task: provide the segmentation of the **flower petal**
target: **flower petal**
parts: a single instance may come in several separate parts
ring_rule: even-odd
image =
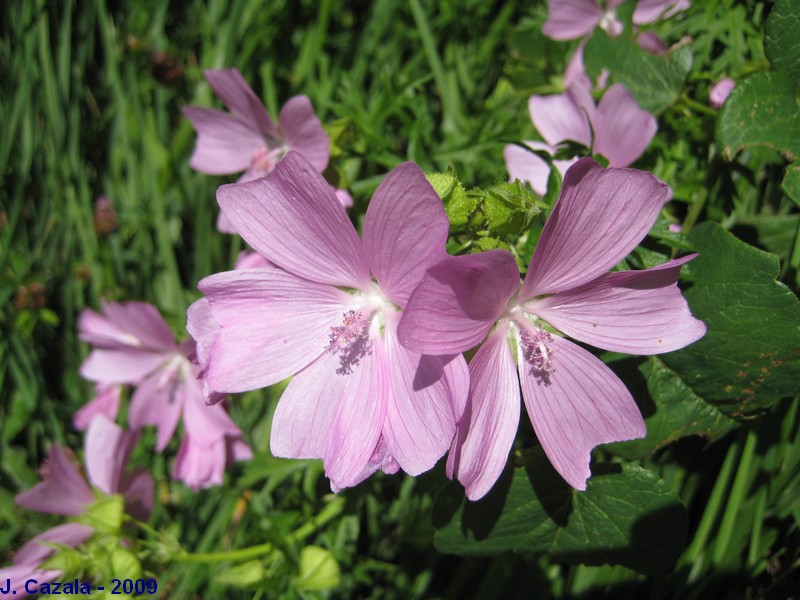
[[[575,96],[568,91],[562,94],[545,96],[531,96],[529,100],[529,112],[535,126],[546,142],[551,146],[555,146],[564,141],[570,140],[578,142],[586,146],[591,146],[592,140],[592,135],[586,108],[577,102]],[[575,90],[584,89],[579,86]]]
[[[569,40],[579,38],[591,33],[601,20],[604,13],[595,0],[548,0],[548,18],[542,28],[542,34],[555,40]]]
[[[391,381],[386,419],[383,432],[390,453],[405,472],[415,476],[428,470],[446,453],[451,444],[468,395],[469,375],[466,363],[461,355],[444,357],[440,356],[421,355],[407,350],[398,343],[395,323],[387,322],[384,334]]]
[[[678,12],[685,10],[691,6],[690,0],[638,0],[633,16],[633,24],[640,25],[652,23],[659,19],[662,15],[666,18],[673,15]]]
[[[183,439],[173,466],[172,477],[181,481],[190,488],[197,490],[217,485],[222,485],[226,463],[226,442],[224,438],[217,439],[210,443],[198,442],[188,433]]]
[[[129,412],[129,425],[135,429],[140,429],[147,425],[154,425],[157,430],[157,451],[162,452],[172,438],[184,406],[184,394],[183,387],[180,383],[180,365],[174,362],[154,372],[142,382],[138,386],[132,397]]]
[[[309,280],[332,285],[367,289],[372,284],[359,237],[331,187],[306,159],[296,152],[290,152],[268,177],[250,182],[221,186],[217,192],[218,202],[237,232],[258,252],[271,262],[292,273]]]
[[[507,339],[507,325],[503,325],[485,341],[470,363],[470,394],[466,409],[459,427],[459,437],[451,452],[455,455],[452,461],[453,470],[465,488],[467,497],[472,500],[480,499],[491,489],[505,466],[519,424],[520,400],[518,380],[514,367],[514,361]]]
[[[43,481],[32,488],[17,495],[15,499],[17,504],[33,511],[72,516],[80,515],[84,510],[84,506],[94,501],[94,497],[89,487],[70,457],[66,450],[57,444],[53,444],[50,448],[47,462],[45,463],[46,474]]]
[[[12,561],[17,565],[34,565],[39,564],[55,552],[54,548],[48,544],[62,544],[72,547],[76,547],[90,537],[94,530],[90,526],[77,523],[66,523],[49,529],[31,539],[26,543],[14,554]]]
[[[237,68],[229,69],[205,70],[204,75],[216,94],[234,114],[240,120],[253,131],[263,133],[277,139],[279,135],[269,115],[261,101],[241,74]]]
[[[215,175],[229,174],[244,171],[250,166],[254,151],[267,145],[260,132],[252,129],[235,117],[224,112],[209,108],[195,107],[185,107],[182,112],[192,123],[198,135],[195,148],[190,161],[190,166],[199,172]]]
[[[125,500],[125,511],[131,516],[140,521],[147,521],[153,509],[154,495],[155,491],[153,478],[148,471],[142,469],[123,476],[120,481],[118,492],[122,494]]]
[[[167,361],[169,357],[161,354],[133,349],[113,350],[96,349],[92,351],[82,364],[80,368],[80,374],[87,380],[109,384],[137,384]]]
[[[430,268],[410,298],[398,328],[400,343],[412,351],[435,355],[459,353],[474,347],[484,339],[499,316],[506,310],[508,301],[519,286],[519,271],[512,255],[505,250],[492,250],[486,252],[447,258]]]
[[[279,118],[283,136],[290,148],[301,153],[315,169],[321,173],[327,168],[330,154],[330,144],[329,139],[307,96],[296,96],[289,99],[281,110]]]
[[[378,187],[369,204],[364,221],[364,249],[371,269],[384,295],[400,306],[405,306],[411,293],[422,278],[427,268],[446,257],[445,246],[449,230],[449,223],[442,202],[419,167],[412,163],[404,163],[392,170]]]
[[[85,462],[89,481],[106,494],[110,495],[118,492],[120,479],[130,457],[132,451],[138,439],[138,435],[133,432],[127,432],[103,415],[97,415],[89,426],[85,441]]]
[[[702,337],[706,329],[704,323],[692,317],[690,310],[677,285],[681,266],[697,255],[691,255],[647,270],[610,273],[578,288],[528,303],[525,308],[548,322],[569,336],[603,349],[634,354],[658,354],[682,348]]]
[[[518,180],[528,183],[534,191],[542,196],[546,194],[550,170],[548,164],[537,155],[517,145],[507,145],[504,149],[504,157],[511,181]],[[537,142],[526,141],[525,144],[533,149],[545,150],[552,154],[553,150],[548,145]]]
[[[103,415],[111,420],[115,420],[119,410],[121,399],[120,395],[122,390],[121,386],[116,384],[109,384],[99,383],[95,385],[95,397],[93,398],[73,415],[73,427],[80,431],[85,431],[96,416]]]
[[[595,128],[595,139],[593,151],[608,158],[611,167],[625,167],[634,162],[645,150],[657,131],[657,122],[651,114],[640,108],[632,96],[622,84],[614,84],[604,95],[597,108],[597,117],[599,121]]]
[[[641,438],[646,434],[645,425],[638,408],[629,391],[613,372],[595,356],[563,338],[553,336],[551,349],[554,371],[543,376],[524,361],[519,362],[519,372],[525,406],[539,441],[553,466],[570,485],[579,490],[586,490],[586,479],[591,475],[589,466],[591,449],[600,444]]]
[[[301,370],[323,352],[328,344],[331,328],[340,324],[352,296],[334,287],[304,280],[274,266],[269,268],[225,272],[205,278],[197,285],[206,295],[219,328],[208,327],[208,321],[195,322],[190,311],[188,326],[190,333],[198,338],[198,359],[207,358],[204,375],[211,389],[221,392],[240,392],[272,385]]]
[[[524,301],[538,295],[562,292],[589,282],[604,273],[628,254],[649,231],[667,197],[668,187],[649,173],[628,169],[604,169],[591,159],[584,158],[577,162],[567,171],[561,193],[545,225],[520,294],[520,300]]]
[[[155,306],[141,302],[132,302],[116,303],[103,303],[101,315],[87,308],[82,312],[79,318],[80,339],[97,347],[105,349],[118,349],[133,348],[158,352],[173,351],[176,346],[172,332]]]

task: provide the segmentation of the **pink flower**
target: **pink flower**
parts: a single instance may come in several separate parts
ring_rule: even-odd
[[[136,386],[129,409],[129,424],[136,429],[153,424],[157,429],[157,450],[162,452],[172,437],[179,421],[183,419],[186,435],[193,437],[196,450],[202,448],[207,454],[207,460],[218,468],[213,477],[203,483],[193,477],[190,485],[196,489],[220,480],[225,467],[234,457],[226,451],[230,443],[241,442],[242,434],[221,405],[207,406],[198,368],[189,359],[196,349],[192,339],[177,345],[169,328],[155,307],[147,303],[129,302],[125,303],[107,303],[102,308],[102,314],[86,309],[79,318],[80,338],[93,345],[94,349],[83,363],[80,373],[87,379],[109,385],[128,384]],[[179,455],[175,472],[184,474]],[[250,458],[249,453],[240,453],[241,457]]]
[[[725,78],[714,85],[711,90],[709,96],[709,103],[713,108],[718,109],[722,106],[729,95],[735,86],[735,82],[729,78]]]
[[[115,420],[119,411],[122,386],[115,384],[96,383],[95,386],[96,396],[73,415],[73,427],[80,431],[85,431],[89,426],[96,415],[103,414],[111,420]]]
[[[197,355],[209,388],[223,392],[239,392],[269,386],[294,375],[279,401],[272,424],[271,449],[276,456],[295,458],[321,458],[334,489],[355,485],[378,469],[393,473],[400,468],[414,475],[431,468],[450,446],[467,394],[467,369],[462,357],[428,357],[404,349],[398,344],[396,328],[408,297],[428,267],[444,256],[449,224],[441,202],[417,166],[407,162],[392,171],[375,192],[364,220],[364,237],[361,241],[330,186],[301,155],[291,151],[268,178],[242,184],[223,186],[217,192],[219,204],[245,240],[272,264],[266,268],[223,272],[200,281],[199,287],[206,297],[190,307],[187,327],[197,341]]]
[[[599,444],[645,436],[645,426],[637,406],[624,384],[598,358],[555,331],[607,350],[637,354],[656,354],[681,348],[703,336],[705,325],[692,317],[677,285],[680,268],[692,255],[643,271],[606,272],[634,249],[653,224],[667,196],[667,187],[650,174],[627,169],[603,169],[590,159],[581,159],[567,171],[561,195],[548,219],[522,285],[513,255],[501,250],[447,258],[429,270],[408,301],[399,329],[400,342],[411,350],[433,354],[453,354],[481,345],[470,364],[470,395],[448,463],[448,471],[465,485],[468,497],[475,500],[488,492],[502,471],[518,427],[520,386],[527,411],[543,449],[556,469],[575,489],[585,489],[591,449]]]
[[[276,127],[263,105],[238,70],[239,69],[205,70],[205,75],[210,85],[232,113],[201,107],[187,107],[182,110],[198,133],[197,144],[189,164],[198,171],[214,175],[230,174],[245,171],[239,181],[248,181],[262,177],[271,172],[282,157],[291,149],[301,152],[317,171],[323,172],[329,163],[329,140],[307,96],[294,96],[282,107]],[[221,217],[217,227],[223,232],[236,233]]]
[[[532,96],[529,101],[529,110],[534,124],[547,145],[540,145],[535,142],[526,142],[532,149],[543,149],[553,155],[558,145],[567,140],[572,140],[592,148],[593,153],[604,156],[612,167],[626,167],[635,161],[645,150],[657,131],[657,122],[651,114],[639,107],[633,97],[622,84],[614,84],[606,92],[597,106],[586,88],[580,85],[571,86],[564,94],[545,96]],[[518,146],[510,145],[503,150],[511,180],[516,179],[530,183],[534,190],[541,194],[546,192],[549,169],[544,160]],[[573,161],[556,161],[556,167],[564,174]]]

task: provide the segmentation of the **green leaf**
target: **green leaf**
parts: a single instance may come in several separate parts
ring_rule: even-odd
[[[777,257],[747,245],[716,224],[708,222],[693,228],[688,237],[700,255],[692,263],[695,276],[695,284],[684,294],[694,315],[705,322],[708,331],[702,339],[680,351],[662,355],[663,362],[686,382],[695,394],[706,399],[730,416],[739,417],[765,409],[782,397],[796,394],[800,371],[800,301],[786,286],[775,280],[780,270]]]
[[[795,0],[777,0],[774,5],[766,22],[765,43],[765,51],[775,71],[783,72],[796,84],[800,79],[800,38],[797,33],[800,29],[800,4]]]
[[[333,588],[339,585],[341,577],[339,565],[330,550],[315,546],[306,546],[301,550],[300,559],[300,573],[293,581],[294,586],[301,591],[315,591]]]
[[[227,567],[217,574],[214,578],[215,582],[242,587],[253,585],[261,581],[267,576],[264,567],[264,561],[257,559],[238,564]]]
[[[755,74],[738,83],[724,104],[718,116],[716,131],[717,140],[722,145],[723,155],[730,161],[742,149],[752,147],[764,147],[781,153],[789,160],[794,160],[800,157],[800,107],[795,96],[795,86],[789,77],[781,73],[772,72]]]
[[[800,164],[794,163],[787,167],[785,175],[781,187],[782,191],[800,208]]]
[[[449,484],[440,494],[434,507],[435,545],[439,551],[464,555],[492,555],[506,552],[547,553],[555,560],[592,565],[618,564],[649,574],[662,572],[672,565],[685,545],[687,526],[685,510],[672,490],[653,473],[633,464],[595,465],[585,492],[578,492],[569,487],[551,466],[540,448],[524,453],[524,467],[508,467],[490,493],[478,502],[465,501],[462,488],[457,484]]]
[[[113,550],[111,554],[110,561],[111,573],[113,577],[121,579],[139,579],[142,575],[142,570],[140,562],[134,553],[122,547],[118,547]]]
[[[475,210],[477,206],[477,201],[468,195],[461,184],[455,176],[447,173],[432,173],[425,175],[436,192],[443,200],[448,217],[452,227],[465,225],[468,221],[470,216]]]
[[[659,113],[672,104],[682,92],[686,78],[692,66],[693,58],[691,50],[688,46],[683,46],[659,56],[652,55],[644,51],[633,38],[622,37],[612,38],[602,32],[597,32],[589,41],[583,53],[587,71],[596,78],[605,68],[610,71],[614,80],[624,84],[642,108],[653,113]]]

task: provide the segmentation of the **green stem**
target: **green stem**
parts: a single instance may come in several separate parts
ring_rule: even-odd
[[[717,111],[703,104],[685,96],[682,96],[677,103],[685,105],[689,109],[707,116],[710,116],[716,119]]]
[[[228,551],[201,553],[193,553],[185,552],[173,558],[176,562],[193,563],[208,563],[228,561],[238,562],[268,554],[273,551],[274,546],[271,542],[241,549]],[[288,545],[300,541],[335,518],[342,512],[345,502],[342,497],[338,497],[333,500],[315,517],[301,526],[285,538]]]

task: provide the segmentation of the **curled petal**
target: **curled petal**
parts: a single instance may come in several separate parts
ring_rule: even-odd
[[[587,283],[603,274],[633,250],[650,229],[667,197],[668,187],[649,173],[628,169],[604,169],[591,159],[584,158],[575,163],[567,172],[559,199],[545,225],[520,294],[521,302],[539,295],[558,293]]]
[[[103,415],[98,415],[91,423],[86,434],[85,447],[85,459],[88,476],[91,483],[105,493],[110,495],[118,492],[120,479],[139,436],[133,432],[127,432]]]
[[[295,96],[286,102],[280,113],[279,119],[284,138],[290,148],[301,153],[315,169],[321,173],[328,166],[330,150],[330,144],[329,139],[307,96]]]
[[[523,360],[519,361],[519,372],[525,406],[539,441],[553,466],[570,485],[579,490],[586,490],[586,480],[590,475],[590,451],[599,444],[642,438],[646,433],[644,421],[634,400],[625,386],[610,369],[591,353],[560,337],[554,336],[548,344],[552,358],[553,372],[542,372]],[[524,352],[520,346],[519,356]]]
[[[519,271],[512,255],[504,250],[492,250],[483,253],[446,258],[430,269],[412,294],[398,328],[399,341],[407,348],[416,352],[438,355],[459,353],[474,347],[484,339],[497,319],[506,310],[508,301],[519,286]]]

